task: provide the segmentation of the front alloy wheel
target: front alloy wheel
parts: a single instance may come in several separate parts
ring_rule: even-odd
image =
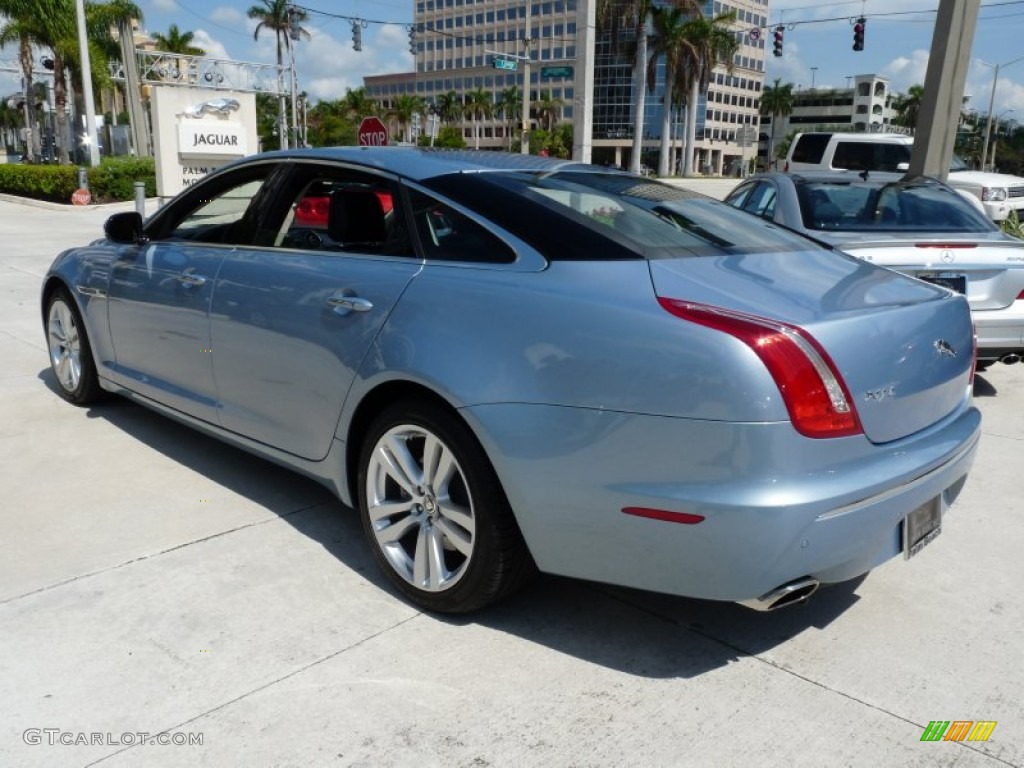
[[[97,400],[101,393],[87,335],[78,310],[64,290],[56,292],[49,301],[46,316],[46,333],[51,367],[57,382],[59,394],[68,401],[78,405],[84,405]]]

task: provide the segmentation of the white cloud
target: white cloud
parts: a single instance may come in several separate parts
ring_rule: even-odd
[[[219,24],[231,26],[240,27],[244,25],[247,17],[237,8],[221,6],[214,9],[210,15],[210,20]]]
[[[356,52],[347,36],[341,40],[315,27],[309,27],[311,39],[296,44],[296,56],[301,88],[307,91],[313,100],[342,98],[347,89],[362,87],[363,75],[412,72],[412,57],[407,51],[408,39],[404,28],[399,25],[372,25],[363,31],[362,52]]]
[[[889,78],[891,89],[904,94],[912,85],[924,83],[929,57],[929,51],[919,49],[912,52],[909,57],[904,56],[898,57],[882,68],[881,74]]]
[[[196,47],[204,51],[204,55],[209,58],[225,60],[226,59],[231,59],[224,44],[214,38],[205,29],[198,29],[194,31],[194,35],[192,43]]]
[[[156,10],[170,13],[180,11],[180,7],[175,0],[151,0],[151,4]]]

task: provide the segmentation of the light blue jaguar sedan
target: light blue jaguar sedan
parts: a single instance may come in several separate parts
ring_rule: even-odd
[[[519,155],[390,148],[341,148],[268,153],[247,158],[208,175],[144,222],[135,212],[113,215],[105,238],[59,255],[44,279],[41,310],[54,377],[65,399],[86,406],[113,392],[322,482],[359,513],[375,558],[402,594],[418,606],[443,613],[473,611],[510,593],[536,570],[679,595],[740,602],[763,611],[801,601],[822,584],[849,580],[897,556],[909,559],[940,533],[943,516],[963,486],[977,447],[981,418],[971,399],[975,342],[965,297],[822,247],[769,222],[660,182],[583,164]]]

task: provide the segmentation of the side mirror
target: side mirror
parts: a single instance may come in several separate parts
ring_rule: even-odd
[[[905,172],[909,170],[909,162],[902,162],[897,164],[896,168],[897,172],[901,171]]]
[[[108,218],[104,225],[104,231],[106,238],[115,243],[130,244],[140,244],[146,241],[144,233],[142,217],[137,211],[116,213]]]

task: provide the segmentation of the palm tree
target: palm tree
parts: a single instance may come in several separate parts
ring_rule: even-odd
[[[401,132],[405,134],[405,141],[411,141],[407,128],[411,125],[414,115],[419,114],[422,118],[426,112],[426,105],[423,97],[406,93],[398,95],[386,116],[397,121]]]
[[[33,40],[30,31],[30,19],[39,14],[38,6],[35,0],[0,0],[0,16],[5,17],[6,21],[0,28],[0,49],[8,44],[17,42],[19,50],[19,60],[22,71],[24,87],[26,126],[29,138],[26,142],[26,157],[30,160],[34,159],[38,151],[38,136],[33,127],[34,115],[31,106],[31,95],[33,91],[33,69],[34,63],[32,47]]]
[[[360,122],[363,118],[376,115],[379,110],[379,104],[373,99],[368,96],[365,86],[354,89],[348,89],[344,97],[344,108],[349,118]]]
[[[521,123],[522,117],[522,93],[516,84],[505,88],[499,93],[499,100],[496,106],[496,112],[502,116],[507,123],[508,145],[508,151],[512,152],[512,140],[515,133],[515,127]]]
[[[893,103],[893,108],[898,113],[894,122],[898,125],[908,128],[913,132],[916,127],[924,91],[923,85],[918,84],[910,86],[906,94],[897,96]]]
[[[773,86],[766,86],[763,90],[760,105],[760,113],[771,115],[772,121],[768,151],[768,161],[770,169],[773,163],[773,152],[776,135],[776,128],[779,116],[789,116],[792,112],[794,103],[793,88],[793,83],[782,84],[780,78],[776,78]]]
[[[685,75],[686,62],[696,59],[697,51],[688,36],[688,14],[678,7],[666,6],[654,9],[652,16],[654,33],[653,50],[647,69],[647,85],[652,92],[655,86],[658,61],[664,55],[665,61],[664,105],[657,174],[667,177],[670,173],[671,122],[673,111],[673,101],[680,90],[677,86],[677,78]]]
[[[443,123],[451,123],[461,117],[463,106],[456,91],[451,90],[446,93],[440,94],[437,98],[438,113]]]
[[[310,38],[310,34],[300,25],[308,19],[307,12],[291,4],[290,0],[260,0],[260,4],[251,6],[246,13],[250,19],[259,20],[254,32],[254,39],[258,39],[262,30],[272,30],[276,37],[276,58],[279,75],[279,127],[282,148],[288,148],[287,133],[288,135],[286,101],[284,93],[282,39],[289,52],[292,38]]]
[[[482,88],[478,88],[465,94],[465,104],[464,111],[468,113],[472,119],[475,149],[479,149],[480,142],[478,118],[488,118],[493,114],[494,108],[491,93]]]
[[[553,132],[555,124],[558,122],[564,102],[560,99],[555,99],[551,97],[550,91],[542,91],[539,96],[538,100],[534,106],[538,119],[548,132]]]
[[[162,52],[193,56],[200,56],[204,54],[203,50],[192,45],[194,35],[193,31],[182,32],[176,24],[171,24],[166,35],[159,33],[152,33],[151,36]]]
[[[604,30],[610,30],[614,42],[620,43],[620,27],[623,20],[629,25],[633,34],[627,49],[634,57],[634,67],[633,74],[635,107],[632,150],[629,168],[630,172],[639,173],[641,165],[642,144],[644,132],[644,115],[646,104],[645,78],[646,74],[648,54],[647,23],[655,4],[655,0],[600,0],[597,10],[598,25]],[[671,0],[671,4],[686,10],[699,13],[700,3],[695,0]]]
[[[686,50],[693,53],[685,56],[686,62],[684,66],[685,82],[689,87],[688,110],[683,162],[683,175],[691,175],[696,139],[696,120],[697,104],[700,93],[707,91],[712,71],[716,67],[725,64],[729,73],[733,72],[733,61],[740,44],[729,27],[736,22],[736,13],[731,11],[710,18],[699,15],[686,23],[686,37],[691,44]]]

